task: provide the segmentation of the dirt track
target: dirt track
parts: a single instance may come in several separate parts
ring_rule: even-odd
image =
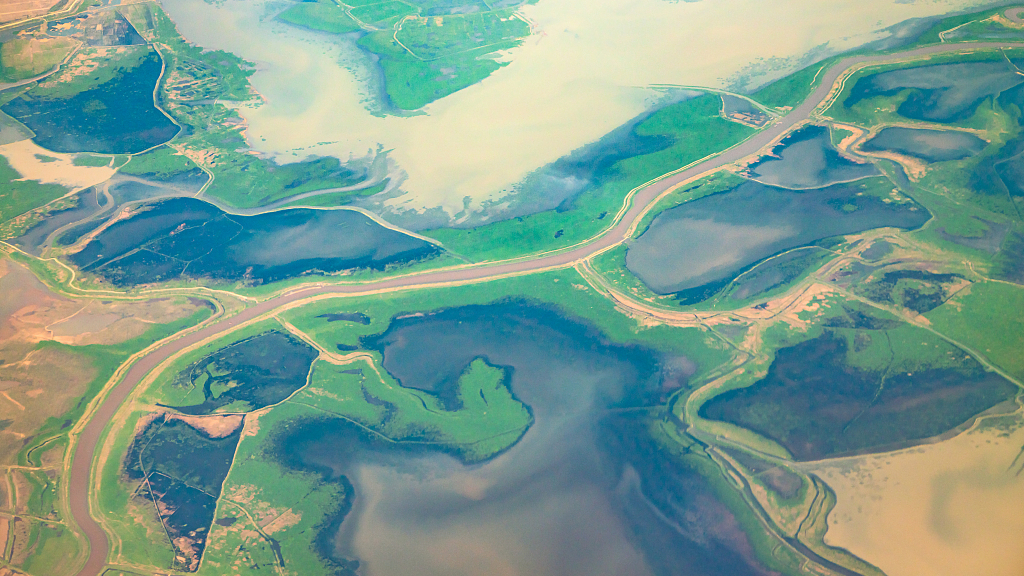
[[[615,225],[589,244],[567,251],[520,261],[429,272],[363,284],[305,288],[264,301],[239,313],[158,348],[135,362],[87,423],[77,441],[68,483],[71,514],[88,539],[89,556],[78,576],[99,576],[106,565],[109,543],[105,532],[89,513],[89,501],[92,473],[91,467],[101,433],[123,401],[148,373],[170,356],[202,340],[227,332],[240,324],[286,305],[315,296],[329,294],[363,294],[388,290],[478,281],[504,276],[564,267],[623,241],[633,224],[662,193],[679,183],[713,171],[751,155],[811,116],[815,109],[828,98],[837,80],[851,67],[867,64],[874,64],[944,53],[1006,47],[1024,47],[1024,43],[972,43],[957,45],[943,44],[892,55],[850,57],[839,62],[825,73],[819,87],[799,106],[767,128],[734,148],[639,190],[633,198],[631,206]]]

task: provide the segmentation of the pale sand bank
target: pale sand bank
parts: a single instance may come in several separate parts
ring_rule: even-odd
[[[818,475],[837,492],[837,506],[830,515],[826,543],[844,548],[878,567],[890,576],[1019,576],[1024,573],[1024,473],[1019,473],[1024,462],[1018,457],[1024,445],[1024,427],[1020,411],[1013,417],[1002,417],[1001,422],[1013,421],[1012,429],[975,429],[944,442],[885,454],[842,459],[803,467]]]
[[[30,140],[23,140],[0,146],[0,155],[4,156],[13,169],[25,179],[38,181],[44,184],[56,184],[72,189],[81,189],[101,183],[109,179],[115,172],[114,168],[104,167],[74,166],[73,161],[75,155],[52,152],[40,147]],[[55,160],[43,161],[39,156],[51,158]]]

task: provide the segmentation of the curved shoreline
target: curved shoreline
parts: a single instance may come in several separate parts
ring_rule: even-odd
[[[105,428],[120,406],[147,374],[171,356],[197,343],[220,334],[281,307],[314,297],[329,295],[362,295],[400,289],[414,289],[488,280],[566,267],[616,246],[629,237],[635,226],[663,195],[679,184],[714,171],[754,154],[811,117],[820,105],[831,102],[839,80],[855,67],[893,62],[946,53],[967,52],[1000,48],[1021,48],[1024,43],[990,43],[940,44],[894,54],[852,56],[835,63],[823,76],[821,82],[801,104],[771,125],[739,144],[713,157],[650,184],[629,197],[616,223],[588,243],[569,250],[501,263],[478,265],[450,270],[441,270],[359,284],[306,287],[261,302],[234,315],[158,347],[135,362],[99,405],[78,436],[67,482],[70,513],[88,541],[89,555],[78,576],[98,576],[106,567],[109,543],[106,533],[90,513],[89,506],[93,463],[97,446]]]

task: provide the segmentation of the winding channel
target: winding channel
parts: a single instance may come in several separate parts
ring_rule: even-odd
[[[410,289],[487,280],[566,267],[621,243],[632,233],[632,227],[661,195],[676,185],[751,156],[799,124],[811,118],[814,111],[829,98],[838,80],[852,67],[892,62],[945,53],[968,52],[997,48],[1024,48],[1024,43],[982,42],[956,45],[941,44],[894,54],[852,56],[838,62],[823,75],[821,83],[800,105],[759,133],[718,155],[648,185],[634,193],[628,208],[615,225],[588,243],[572,249],[521,260],[434,271],[359,284],[324,286],[315,286],[286,293],[258,303],[234,315],[158,347],[136,361],[95,411],[77,439],[68,481],[70,513],[88,540],[89,556],[77,576],[99,576],[107,565],[109,543],[106,533],[90,513],[89,502],[93,463],[97,446],[104,430],[122,403],[145,376],[169,357],[201,341],[228,332],[239,325],[287,305],[312,297],[331,294],[360,295],[398,289]]]

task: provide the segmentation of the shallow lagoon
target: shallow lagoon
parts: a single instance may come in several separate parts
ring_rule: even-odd
[[[46,246],[51,235],[56,231],[68,225],[81,221],[102,210],[99,200],[100,196],[93,187],[75,194],[76,204],[68,209],[52,212],[36,224],[27,229],[21,236],[15,238],[12,242],[30,254],[38,256]]]
[[[659,214],[644,233],[630,244],[626,258],[627,267],[653,291],[660,294],[669,294],[728,279],[753,263],[785,250],[809,244],[824,238],[882,227],[917,228],[930,218],[928,212],[911,200],[886,202],[867,191],[871,187],[884,190],[888,181],[868,180],[813,190],[797,191],[768,186],[757,182],[747,182],[734,189],[687,203]]]
[[[771,156],[766,156],[748,167],[753,179],[768,185],[794,189],[818,188],[838,183],[851,181],[880,174],[873,164],[853,161],[841,155],[832,145],[828,127],[812,125],[798,130],[783,139],[773,151]]]
[[[382,226],[362,213],[349,210],[288,209],[254,216],[236,216],[227,214],[211,204],[191,198],[176,198],[145,205],[130,218],[118,222],[103,230],[79,252],[68,256],[72,263],[117,285],[123,286],[185,278],[204,278],[262,283],[313,273],[330,273],[359,268],[381,269],[390,264],[399,264],[435,256],[441,249],[423,240]]]
[[[869,152],[882,151],[891,151],[921,159],[930,162],[941,162],[966,158],[977,154],[987,145],[986,141],[972,134],[966,132],[906,128],[900,127],[890,127],[882,130],[875,136],[862,145],[862,149]]]
[[[340,483],[345,476],[356,491],[348,516],[320,541],[323,551],[340,559],[359,560],[359,574],[396,576],[404,574],[676,574],[741,575],[766,573],[750,564],[750,548],[731,513],[715,499],[705,479],[669,458],[643,434],[643,424],[624,414],[613,415],[608,408],[649,405],[658,402],[667,383],[684,381],[687,373],[665,367],[688,365],[684,358],[664,358],[649,350],[609,344],[600,334],[544,308],[517,302],[466,307],[396,320],[386,333],[363,342],[382,351],[384,367],[404,385],[434,391],[459,374],[475,356],[512,369],[511,390],[534,411],[535,423],[513,448],[483,465],[465,466],[452,457],[415,448],[384,448],[371,442],[340,420],[315,420],[290,425],[278,435],[276,451],[288,466],[320,472]]]

